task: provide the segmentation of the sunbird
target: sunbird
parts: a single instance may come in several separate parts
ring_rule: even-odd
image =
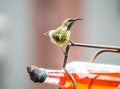
[[[50,38],[52,43],[53,43],[58,46],[62,47],[63,45],[63,44],[67,43],[70,39],[71,30],[70,32],[70,30],[74,22],[78,20],[82,20],[84,19],[76,18],[68,18],[65,20],[64,21],[61,26],[54,30],[49,30],[49,31],[44,33],[44,35],[48,35]]]

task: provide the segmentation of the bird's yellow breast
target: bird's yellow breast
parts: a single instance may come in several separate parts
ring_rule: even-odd
[[[56,31],[52,34],[52,38],[51,41],[55,44],[59,46],[61,46],[69,41],[71,32],[68,30],[62,29],[64,30],[60,30]]]

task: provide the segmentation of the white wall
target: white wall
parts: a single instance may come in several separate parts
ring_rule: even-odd
[[[85,3],[86,12],[85,17],[87,24],[86,37],[86,43],[98,44],[109,45],[113,45],[120,46],[120,40],[119,42],[120,34],[120,0],[86,0]],[[120,62],[120,53],[118,54],[108,53],[104,53],[106,54],[103,54],[98,57],[96,62],[106,63],[111,64],[118,64],[119,66]],[[94,51],[90,49],[90,50],[87,51],[88,55],[88,59],[95,51],[94,49]]]
[[[29,89],[30,85],[27,85],[30,83],[27,83],[29,78],[26,72],[25,66],[26,67],[30,62],[28,61],[30,61],[28,56],[29,52],[29,48],[28,46],[29,44],[27,40],[28,39],[30,35],[29,36],[30,29],[28,28],[29,20],[28,22],[29,15],[28,10],[30,7],[30,3],[26,0],[0,0],[0,15],[2,14],[4,16],[8,23],[7,24],[7,29],[6,27],[7,33],[5,34],[7,34],[5,38],[0,38],[7,41],[6,42],[5,44],[7,44],[5,48],[6,49],[6,53],[5,51],[3,56],[3,54],[0,54],[0,89]],[[2,44],[2,41],[0,41],[0,44]]]

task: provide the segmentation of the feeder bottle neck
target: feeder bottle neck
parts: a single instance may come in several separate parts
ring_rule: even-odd
[[[50,70],[42,68],[40,68],[33,66],[29,66],[31,67],[27,67],[27,72],[28,72],[30,77],[33,82],[44,83],[52,84],[55,85],[60,86],[64,86],[65,81],[66,83],[65,77],[66,75],[64,74],[66,73],[61,70]]]
[[[74,77],[77,84],[77,89],[120,89],[118,88],[120,85],[120,72],[114,72],[116,73],[112,72],[111,73],[109,72],[96,72],[82,73],[78,73],[72,72],[74,73],[71,73],[73,77]],[[40,68],[33,66],[29,66],[31,67],[27,67],[27,70],[29,74],[32,81],[42,83],[46,83],[56,85],[62,87],[64,89],[73,89],[73,85],[70,79],[66,73],[61,70],[49,70],[41,68]]]

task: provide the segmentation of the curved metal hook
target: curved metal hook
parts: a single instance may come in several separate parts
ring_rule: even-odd
[[[91,58],[90,62],[93,63],[96,59],[98,56],[99,55],[102,53],[107,52],[111,52],[120,53],[120,50],[112,49],[103,49],[98,51],[94,54],[93,55]]]

